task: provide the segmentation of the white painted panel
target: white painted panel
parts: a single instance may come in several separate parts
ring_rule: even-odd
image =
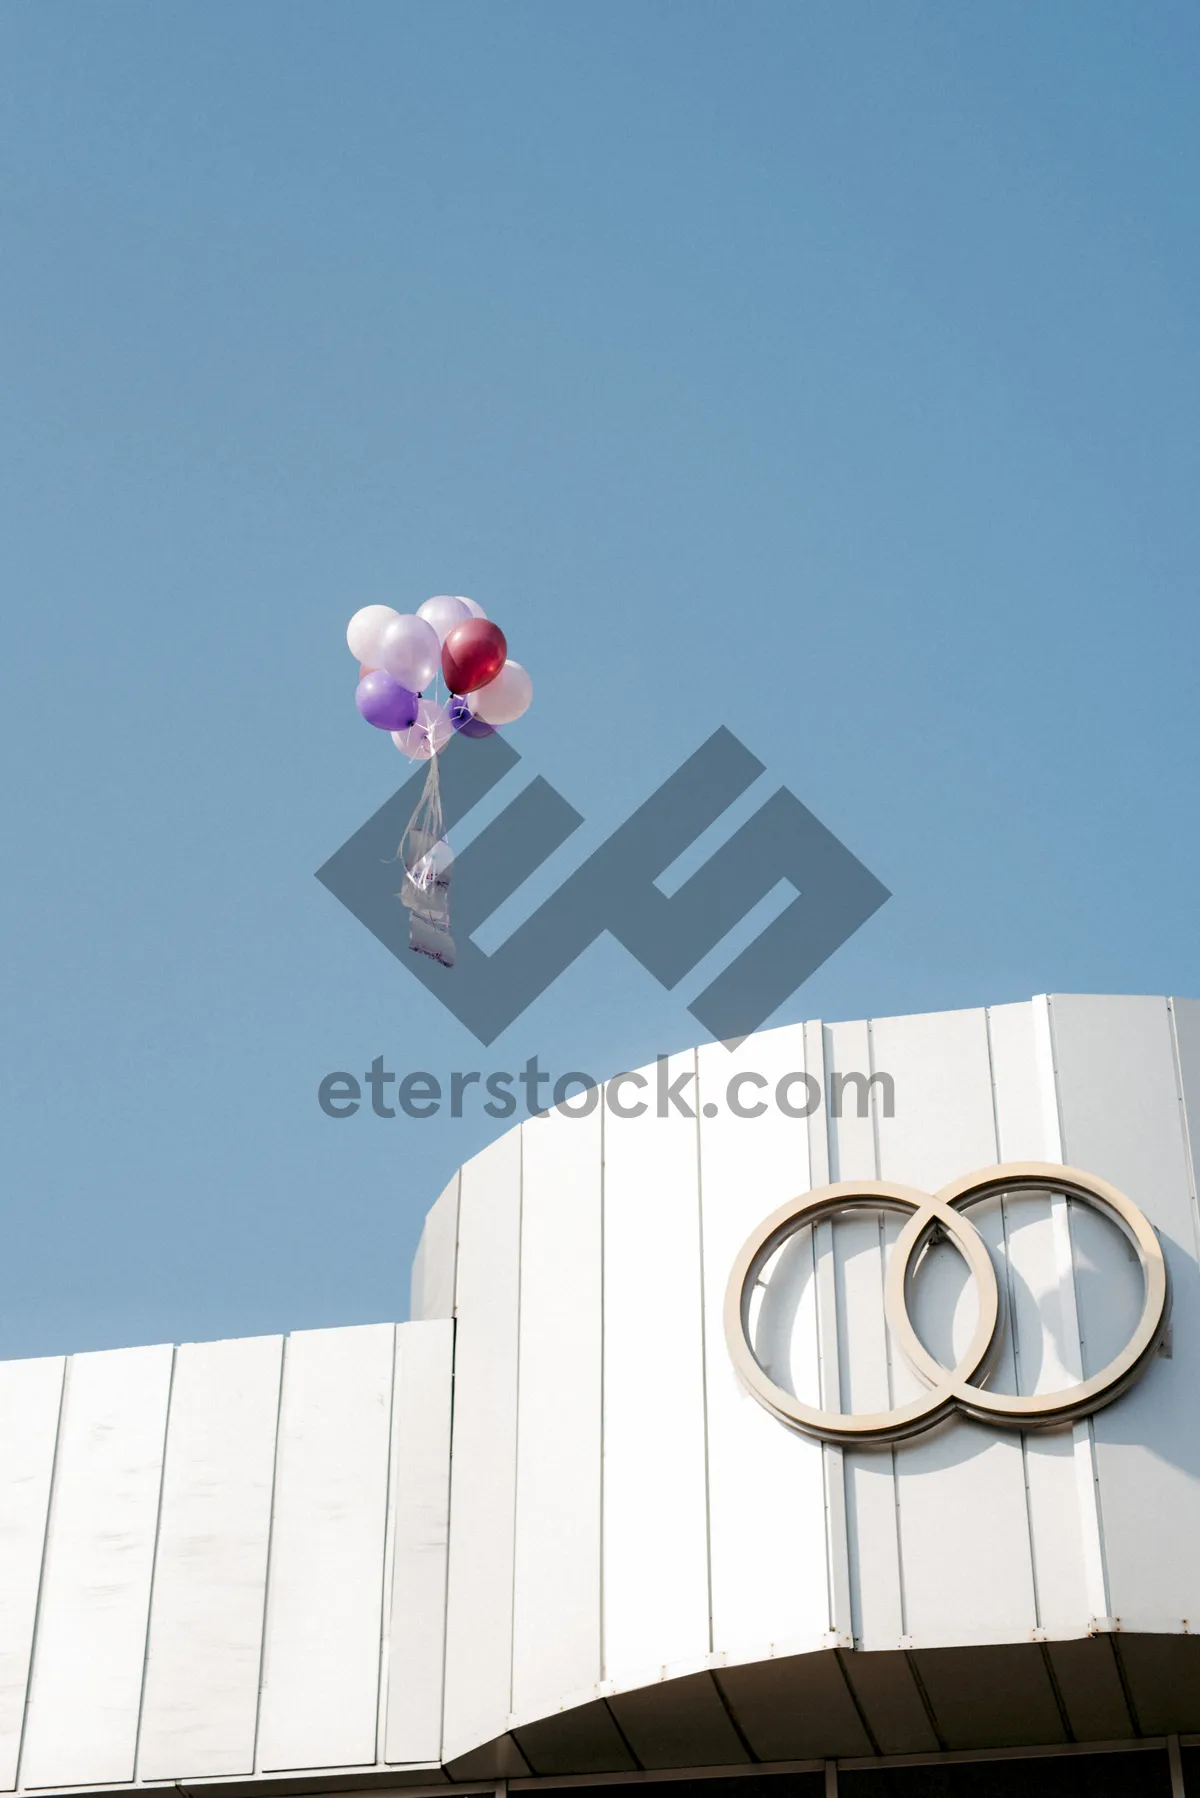
[[[1030,1431],[1023,1439],[1038,1625],[1052,1637],[1079,1636],[1087,1629],[1092,1612],[1085,1575],[1074,1445],[1071,1429]],[[1004,1199],[1006,1298],[1015,1351],[1015,1389],[1020,1393],[1049,1392],[1068,1384],[1073,1376],[1063,1359],[1065,1321],[1061,1276],[1049,1198],[1026,1194]],[[988,1015],[1000,1161],[1056,1161],[1061,1151],[1050,1067],[1041,1068],[1033,1004],[993,1006]]]
[[[1078,1483],[1071,1429],[1030,1432],[1023,1437],[1037,1621],[1051,1638],[1075,1637],[1086,1631],[1091,1615],[1082,1549]],[[1014,1352],[1013,1389],[1023,1394],[1060,1389],[1074,1378],[1063,1359],[1066,1319],[1050,1197],[1026,1194],[1005,1197],[1004,1293]],[[1051,1161],[1060,1158],[1054,1090],[1045,1090],[1031,1003],[991,1008],[989,1022],[999,1158],[1003,1161]],[[1047,1130],[1047,1108],[1054,1114]]]
[[[1054,1201],[1039,1194],[1009,1194],[1004,1201],[1007,1247],[1006,1305],[1016,1351],[1016,1375],[1007,1389],[1022,1393],[1061,1391],[1079,1376],[1064,1358],[1069,1346],[1069,1315],[1062,1299],[1067,1290],[1054,1222]],[[1083,1553],[1083,1527],[1094,1533],[1094,1502],[1087,1517],[1079,1513],[1079,1487],[1071,1428],[1028,1431],[1024,1443],[1038,1626],[1053,1636],[1077,1636],[1086,1632],[1095,1607],[1088,1596],[1087,1567]],[[1004,1105],[1004,1086],[998,1084],[996,1101]]]
[[[872,1020],[874,1068],[893,1072],[896,1088],[894,1115],[889,1119],[880,1105],[877,1109],[881,1177],[933,1191],[954,1178],[995,1163],[996,1147],[986,1013],[981,1009]]]
[[[834,1076],[859,1075],[867,1083],[873,1071],[870,1026],[866,1021],[828,1025],[823,1030],[828,1132],[828,1181],[832,1182],[877,1178],[874,1123],[871,1108],[879,1088],[848,1080],[835,1092]]]
[[[0,1790],[14,1789],[26,1698],[64,1369],[62,1357],[0,1363]]]
[[[847,1508],[847,1483],[843,1449],[838,1445],[822,1444],[822,1463],[826,1502],[826,1540],[831,1631],[840,1646],[853,1647],[853,1624]],[[814,1232],[813,1246],[817,1304],[818,1346],[822,1403],[827,1410],[842,1410],[839,1356],[839,1340],[833,1224],[826,1219]],[[807,1119],[808,1153],[811,1189],[816,1190],[830,1182],[830,1152],[826,1102],[825,1030],[820,1020],[805,1022],[803,1032],[806,1070],[816,1082],[822,1100]]]
[[[781,1078],[805,1070],[804,1027],[793,1026],[748,1038],[732,1053],[716,1042],[699,1050],[700,1102],[718,1107],[716,1116],[701,1118],[701,1184],[706,1335],[713,1632],[714,1648],[733,1655],[779,1642],[819,1646],[830,1624],[826,1553],[825,1498],[820,1445],[785,1428],[750,1397],[737,1379],[725,1347],[722,1315],[729,1270],[746,1237],[771,1211],[809,1189],[808,1122],[783,1113],[773,1095]],[[808,1280],[791,1282],[780,1295],[787,1314],[787,1373],[816,1397],[819,1389],[811,1232],[796,1245],[808,1260]],[[739,1118],[728,1107],[729,1082],[742,1073],[758,1073],[769,1083],[762,1095],[748,1082],[740,1099],[743,1107],[765,1104],[761,1117]],[[783,1095],[795,1109],[806,1105],[805,1089],[798,1083]]]
[[[987,1015],[996,1117],[998,1159],[1003,1162],[1055,1160],[1057,1153],[1047,1139],[1032,1006],[1030,1001],[991,1007]]]
[[[917,1646],[1028,1639],[1037,1618],[1021,1436],[1008,1430],[960,1421],[896,1449],[907,1632]],[[955,1250],[944,1243],[933,1250],[917,1281],[942,1308],[940,1328],[921,1331],[930,1348],[949,1364],[967,1345],[977,1314],[976,1293]],[[972,1208],[969,1216],[985,1242],[1000,1279],[1005,1276],[1005,1223],[999,1199]],[[998,1390],[1015,1391],[1016,1377],[1012,1341],[1008,1337],[998,1355],[990,1383]],[[970,1582],[946,1578],[946,1567],[970,1565]],[[980,1541],[988,1544],[986,1558],[977,1555]],[[913,1316],[922,1315],[914,1294]]]
[[[449,1501],[454,1324],[450,1318],[402,1325],[397,1330],[397,1358],[393,1432],[393,1505],[394,1527],[384,1759],[394,1763],[440,1759]]]
[[[133,1777],[172,1354],[169,1345],[77,1355],[68,1362],[22,1767],[22,1782],[30,1787],[123,1782]]]
[[[516,1127],[463,1167],[460,1203],[449,1573],[448,1578],[444,1758],[449,1761],[504,1733],[510,1709],[521,1189],[521,1131]]]
[[[896,1496],[892,1450],[843,1450],[848,1566],[853,1636],[865,1648],[895,1649],[904,1630],[896,1522]],[[830,1228],[839,1366],[838,1381],[841,1407],[852,1412],[887,1409],[890,1403],[889,1358],[883,1317],[884,1228],[877,1217],[866,1211],[838,1219]],[[878,1179],[873,1101],[880,1088],[847,1082],[835,1099],[833,1074],[872,1075],[871,1027],[866,1021],[826,1025],[823,1034],[826,1100],[828,1178],[829,1182]]]
[[[705,1480],[704,1373],[696,1121],[672,1110],[656,1116],[655,1068],[649,1068],[648,1110],[639,1118],[606,1117],[605,1164],[604,1619],[606,1675],[619,1685],[637,1681],[662,1662],[699,1660],[710,1647]],[[672,1056],[663,1068],[668,1086],[695,1068],[695,1056]],[[682,1097],[694,1104],[695,1078],[683,1085]],[[627,1085],[621,1095],[627,1106],[634,1096]]]
[[[375,1758],[395,1325],[295,1332],[285,1345],[259,1738],[259,1766],[264,1771],[371,1764]]]
[[[410,1317],[415,1321],[452,1318],[454,1313],[455,1266],[456,1262],[460,1176],[457,1172],[427,1214],[413,1265],[410,1292]]]
[[[1001,1429],[957,1420],[940,1431],[899,1446],[895,1450],[907,1634],[915,1646],[1028,1639],[1036,1620],[1023,1461],[1019,1437]],[[996,1164],[997,1150],[987,1020],[982,1009],[873,1022],[875,1067],[892,1069],[896,1077],[895,1117],[878,1120],[881,1176],[932,1191],[958,1176]],[[1003,1219],[999,1204],[968,1212],[997,1263],[1003,1256]],[[956,1268],[942,1295],[946,1310],[959,1295],[955,1348],[964,1345],[966,1320],[976,1303]],[[946,1565],[973,1565],[971,1581],[947,1580]],[[946,1283],[954,1250],[937,1251]],[[1000,1384],[1013,1379],[1011,1359],[996,1370]],[[976,1553],[980,1539],[990,1544],[986,1558]]]
[[[1073,1431],[1066,1429],[1030,1434],[1026,1439],[1026,1463],[1039,1626],[1053,1639],[1070,1639],[1085,1635],[1094,1612],[1089,1597],[1081,1532],[1078,1481]]]
[[[591,1688],[601,1677],[601,1619],[600,1614],[602,1317],[601,1112],[598,1106],[589,1116],[567,1117],[555,1111],[524,1125],[520,1314],[520,1372],[514,1590],[512,1712],[519,1719],[555,1711],[564,1696]]]
[[[1175,1545],[1200,1539],[1200,1286],[1195,1247],[1195,1222],[1170,1016],[1165,1000],[1155,998],[1055,996],[1051,1003],[1065,1159],[1113,1182],[1144,1210],[1158,1230],[1173,1282],[1173,1355],[1153,1361],[1135,1388],[1092,1420],[1110,1603],[1125,1630],[1175,1630],[1200,1615],[1200,1556],[1175,1552]],[[1083,1340],[1097,1340],[1104,1326],[1104,1298],[1081,1271],[1077,1283]]]
[[[149,1779],[247,1773],[253,1768],[282,1344],[280,1336],[182,1345],[177,1351],[171,1397],[137,1775]]]

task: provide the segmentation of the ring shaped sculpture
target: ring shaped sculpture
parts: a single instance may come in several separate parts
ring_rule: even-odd
[[[1161,1343],[1168,1323],[1170,1293],[1167,1267],[1154,1229],[1139,1208],[1109,1183],[1078,1169],[1053,1164],[1011,1163],[976,1172],[931,1194],[888,1182],[842,1183],[825,1187],[785,1204],[755,1229],[738,1254],[727,1287],[724,1314],[726,1341],[739,1378],[759,1403],[782,1422],[825,1441],[848,1444],[891,1443],[929,1428],[955,1411],[979,1420],[1026,1429],[1046,1428],[1088,1415],[1117,1398],[1136,1380]],[[1141,1265],[1144,1294],[1140,1317],[1125,1347],[1101,1371],[1062,1390],[1026,1396],[988,1392],[985,1382],[1001,1336],[1002,1307],[995,1268],[985,1242],[964,1211],[991,1196],[1030,1191],[1069,1196],[1113,1220],[1132,1244]],[[891,1336],[928,1390],[920,1397],[882,1414],[830,1412],[804,1402],[772,1380],[756,1358],[750,1339],[749,1313],[752,1294],[767,1263],[787,1238],[827,1217],[863,1208],[907,1214],[908,1220],[890,1257],[884,1291],[885,1312]],[[939,1229],[955,1243],[976,1283],[979,1316],[969,1345],[952,1369],[937,1361],[918,1337],[908,1309],[909,1275],[919,1252]]]

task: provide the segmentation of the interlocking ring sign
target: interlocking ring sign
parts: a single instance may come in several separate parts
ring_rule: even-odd
[[[864,1445],[893,1442],[929,1428],[956,1411],[979,1420],[1027,1430],[1072,1422],[1110,1403],[1130,1387],[1159,1348],[1169,1321],[1170,1289],[1166,1264],[1155,1231],[1139,1208],[1108,1182],[1069,1166],[1015,1162],[974,1173],[931,1194],[889,1182],[842,1183],[819,1189],[779,1208],[752,1233],[736,1259],[727,1288],[724,1317],[727,1345],[740,1380],[765,1409],[789,1426],[828,1442]],[[986,1383],[1001,1336],[1002,1305],[995,1267],[984,1240],[965,1213],[970,1206],[996,1195],[1032,1191],[1067,1196],[1100,1211],[1121,1229],[1137,1253],[1144,1283],[1141,1315],[1124,1349],[1101,1371],[1060,1391],[1024,1396],[988,1391]],[[789,1236],[826,1218],[860,1208],[897,1212],[909,1218],[889,1259],[884,1286],[884,1311],[894,1341],[928,1390],[916,1399],[879,1414],[829,1412],[802,1401],[770,1379],[754,1354],[749,1333],[750,1299],[767,1263]],[[909,1275],[920,1250],[940,1231],[950,1238],[963,1257],[978,1290],[978,1318],[971,1341],[954,1368],[943,1366],[921,1343],[908,1312]]]

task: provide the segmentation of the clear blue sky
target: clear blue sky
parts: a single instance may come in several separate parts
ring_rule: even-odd
[[[4,1042],[3,1046],[4,1355],[403,1317],[419,1219],[454,1167],[505,1126],[484,1118],[330,1122],[315,1101],[326,1071],[517,1066],[529,1055],[604,1076],[699,1035],[684,1007],[703,979],[665,995],[612,943],[603,944],[485,1052],[319,886],[312,873],[397,784],[405,765],[355,714],[344,623],[358,605],[468,592],[500,619],[537,685],[533,711],[509,736],[589,820],[555,866],[570,867],[722,721],[864,858],[896,896],[778,1015],[848,1017],[1000,1002],[1047,989],[1200,993],[1197,803],[1200,19],[1194,5],[736,3],[227,0],[11,1],[0,13],[3,431]]]

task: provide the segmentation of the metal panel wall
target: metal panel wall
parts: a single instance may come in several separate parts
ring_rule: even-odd
[[[402,1324],[396,1332],[397,1357],[393,1425],[393,1543],[384,1759],[390,1763],[438,1761],[440,1754],[448,1538],[454,1324],[450,1319]]]
[[[522,1770],[516,1746],[550,1772],[648,1765],[868,1750],[860,1708],[883,1751],[1023,1739],[1022,1730],[1120,1738],[1134,1731],[1112,1653],[1086,1633],[1115,1626],[1141,1726],[1161,1711],[1136,1631],[1183,1633],[1200,1609],[1200,1562],[1175,1548],[1200,1536],[1200,1231],[1189,1146],[1200,1129],[1200,1004],[1151,1000],[1062,998],[933,1017],[789,1028],[672,1059],[664,1073],[698,1115],[657,1111],[657,1070],[645,1069],[644,1115],[538,1119],[508,1133],[452,1180],[427,1223],[409,1326],[304,1333],[279,1340],[189,1346],[161,1349],[75,1357],[59,1396],[60,1362],[0,1366],[0,1777],[12,1789],[28,1686],[21,1789],[248,1776],[450,1762],[474,1776]],[[1022,1434],[956,1420],[896,1449],[824,1449],[776,1422],[736,1384],[720,1318],[731,1259],[755,1223],[815,1183],[884,1177],[928,1188],[1009,1158],[1076,1162],[1125,1189],[1160,1229],[1176,1289],[1172,1348],[1120,1402],[1073,1429]],[[751,1313],[757,1348],[778,1379],[832,1407],[881,1409],[918,1388],[885,1332],[881,1284],[900,1220],[848,1215],[797,1236],[768,1267]],[[1002,1279],[1009,1330],[994,1385],[1022,1392],[1059,1388],[1119,1343],[1137,1290],[1120,1237],[1062,1195],[1012,1195],[972,1210]],[[969,1328],[975,1300],[952,1248],[933,1242],[915,1274],[911,1308],[931,1348],[949,1355]],[[896,1113],[847,1084],[840,1114],[790,1118],[774,1099],[780,1076],[891,1073]],[[740,1119],[728,1101],[733,1074],[761,1076],[767,1112]],[[953,1650],[976,1644],[967,1676]]]
[[[0,1364],[0,1789],[7,1791],[15,1787],[27,1691],[64,1372],[62,1357]]]
[[[1123,1401],[1093,1418],[1110,1613],[1125,1630],[1191,1628],[1200,1612],[1200,1555],[1164,1553],[1162,1544],[1200,1541],[1200,1272],[1197,1267],[1195,1207],[1171,1021],[1166,1001],[1159,998],[1055,996],[1051,1005],[1065,1159],[1110,1179],[1147,1213],[1160,1235],[1173,1283],[1172,1358],[1157,1360]],[[1104,1295],[1086,1278],[1080,1280],[1080,1312],[1084,1338],[1103,1329]]]
[[[46,1360],[0,1364],[0,1789],[19,1789],[243,1776],[294,1767],[380,1765],[380,1677],[387,1691],[386,1756],[393,1763],[436,1763],[440,1754],[442,1645],[445,1611],[453,1322],[305,1332],[288,1340],[281,1396],[281,1338],[252,1339]],[[393,1343],[399,1339],[400,1377],[393,1382]]]
[[[518,1719],[555,1710],[565,1696],[593,1688],[601,1676],[600,1558],[601,1550],[602,1112],[598,1103],[588,1115],[568,1117],[556,1112],[523,1125],[523,1175],[512,1691],[511,1710]]]
[[[410,1318],[415,1321],[453,1318],[454,1312],[455,1269],[456,1265],[460,1174],[456,1172],[427,1215],[414,1260],[410,1286]]]
[[[646,1110],[640,1117],[606,1117],[605,1151],[604,1522],[604,1672],[618,1687],[641,1683],[665,1663],[701,1664],[710,1650],[701,1235],[696,1122],[668,1105],[666,1116],[656,1116],[655,1069],[649,1069]],[[663,1063],[665,1090],[681,1079],[689,1106],[694,1098],[695,1056],[689,1053]],[[637,1096],[627,1085],[620,1096],[630,1110]]]
[[[268,1593],[258,1760],[262,1771],[373,1764],[375,1759],[395,1325],[299,1332],[289,1338],[285,1350]]]
[[[866,1648],[896,1649],[905,1631],[898,1534],[894,1451],[848,1449],[843,1451],[852,1633],[856,1642]],[[891,1402],[888,1352],[883,1313],[883,1278],[887,1248],[894,1234],[889,1222],[866,1214],[840,1220],[832,1231],[840,1397],[845,1410],[886,1410]],[[842,1085],[839,1100],[833,1098],[835,1076],[874,1074],[870,1026],[865,1022],[830,1025],[823,1029],[829,1181],[878,1179],[873,1087],[866,1088],[867,1106],[860,1109],[856,1084]],[[900,1086],[904,1090],[903,1069],[888,1069]]]
[[[521,1131],[516,1127],[461,1169],[449,1577],[447,1598],[444,1753],[447,1760],[504,1734],[511,1705],[511,1673],[521,1195]]]
[[[76,1355],[67,1370],[22,1763],[22,1782],[29,1787],[121,1782],[133,1778],[167,1409],[173,1352],[168,1346]]]
[[[707,1406],[714,1648],[727,1656],[820,1647],[831,1624],[825,1557],[813,1550],[826,1535],[821,1446],[781,1427],[742,1389],[725,1348],[722,1315],[729,1268],[748,1233],[765,1215],[809,1188],[807,1120],[788,1116],[774,1100],[780,1079],[806,1070],[802,1025],[751,1036],[732,1053],[718,1042],[700,1049],[698,1101],[713,1106],[716,1115],[700,1117],[705,1336],[708,1347]],[[805,1269],[792,1288],[785,1317],[759,1319],[760,1329],[772,1327],[787,1365],[776,1373],[812,1391],[817,1383],[816,1294],[811,1233],[806,1233],[785,1252]],[[783,1093],[793,1109],[803,1109],[808,1095],[798,1082]],[[730,1094],[742,1110],[761,1107],[761,1115],[741,1118],[730,1108]]]
[[[177,1352],[169,1418],[138,1764],[138,1776],[149,1779],[244,1773],[253,1770],[282,1337],[183,1345]]]
[[[1036,1623],[1023,1462],[1019,1437],[961,1419],[949,1427],[895,1449],[906,1634],[914,1645],[1028,1640]],[[955,1176],[996,1163],[997,1152],[986,1016],[981,1010],[874,1022],[874,1066],[902,1070],[903,1098],[898,1090],[894,1117],[877,1114],[881,1176],[932,1192]],[[1003,1227],[1000,1203],[975,1208],[971,1215],[997,1261],[1002,1263]],[[958,1254],[947,1244],[940,1257],[952,1279],[963,1273]],[[996,1385],[1013,1390],[1011,1356],[997,1368]],[[945,1578],[947,1565],[974,1565],[971,1581]],[[968,1290],[955,1322],[967,1311],[973,1324],[974,1294]],[[976,1554],[981,1533],[990,1545],[986,1558]],[[954,1309],[950,1290],[942,1302],[947,1315]],[[934,1275],[935,1249],[924,1276]]]
[[[1051,1638],[1073,1637],[1086,1627],[1092,1613],[1087,1593],[1072,1431],[1068,1428],[1024,1433],[1020,1437],[1026,1479],[1036,1623]],[[1014,1339],[1014,1389],[1021,1393],[1048,1392],[1069,1383],[1070,1377],[1055,1349],[1064,1332],[1060,1290],[1063,1278],[1049,1199],[1010,1195],[1003,1201],[1006,1280],[1004,1295]],[[1032,1003],[992,1007],[988,1019],[999,1160],[1051,1162],[1060,1158],[1055,1092],[1041,1077]]]

